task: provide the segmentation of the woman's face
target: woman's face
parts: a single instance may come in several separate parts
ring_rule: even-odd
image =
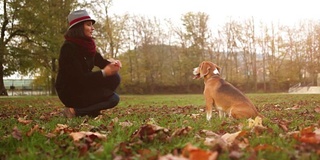
[[[84,22],[84,35],[88,37],[92,38],[92,34],[94,29],[92,21],[88,21]]]

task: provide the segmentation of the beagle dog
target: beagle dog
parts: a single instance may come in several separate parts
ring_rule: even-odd
[[[244,118],[253,118],[260,115],[256,108],[250,100],[250,99],[245,96],[241,91],[220,77],[220,67],[213,63],[209,61],[203,61],[198,67],[194,68],[193,73],[195,75],[194,79],[198,79],[203,78],[205,86],[203,94],[205,98],[206,104],[206,118],[209,122],[212,116],[212,109],[214,105],[219,113],[219,117],[221,118],[226,116],[226,113],[230,117],[237,118],[235,119]]]

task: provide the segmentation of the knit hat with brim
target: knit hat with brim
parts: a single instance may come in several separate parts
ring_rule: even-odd
[[[75,25],[81,22],[88,21],[92,21],[93,25],[95,22],[95,20],[90,17],[86,10],[79,10],[71,12],[68,16],[68,20],[69,26],[68,30]]]

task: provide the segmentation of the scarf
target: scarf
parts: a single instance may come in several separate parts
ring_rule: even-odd
[[[74,38],[65,36],[65,40],[72,42],[80,46],[83,50],[86,56],[90,56],[94,57],[96,53],[96,46],[94,40],[91,38],[85,38],[87,39],[83,38],[84,39],[78,38]]]

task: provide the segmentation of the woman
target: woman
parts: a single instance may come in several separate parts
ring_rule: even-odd
[[[63,112],[64,116],[71,118],[77,116],[84,116],[86,115],[95,117],[95,116],[99,115],[101,110],[112,108],[118,104],[119,100],[119,96],[114,92],[120,83],[120,77],[118,72],[121,67],[121,62],[118,60],[105,60],[96,50],[96,46],[92,36],[95,20],[91,19],[88,13],[84,10],[79,10],[70,13],[68,16],[69,27],[65,35],[65,40],[60,50],[59,63],[59,69],[56,82],[56,89],[60,100],[66,107]],[[92,71],[94,65],[102,69],[98,71]]]

